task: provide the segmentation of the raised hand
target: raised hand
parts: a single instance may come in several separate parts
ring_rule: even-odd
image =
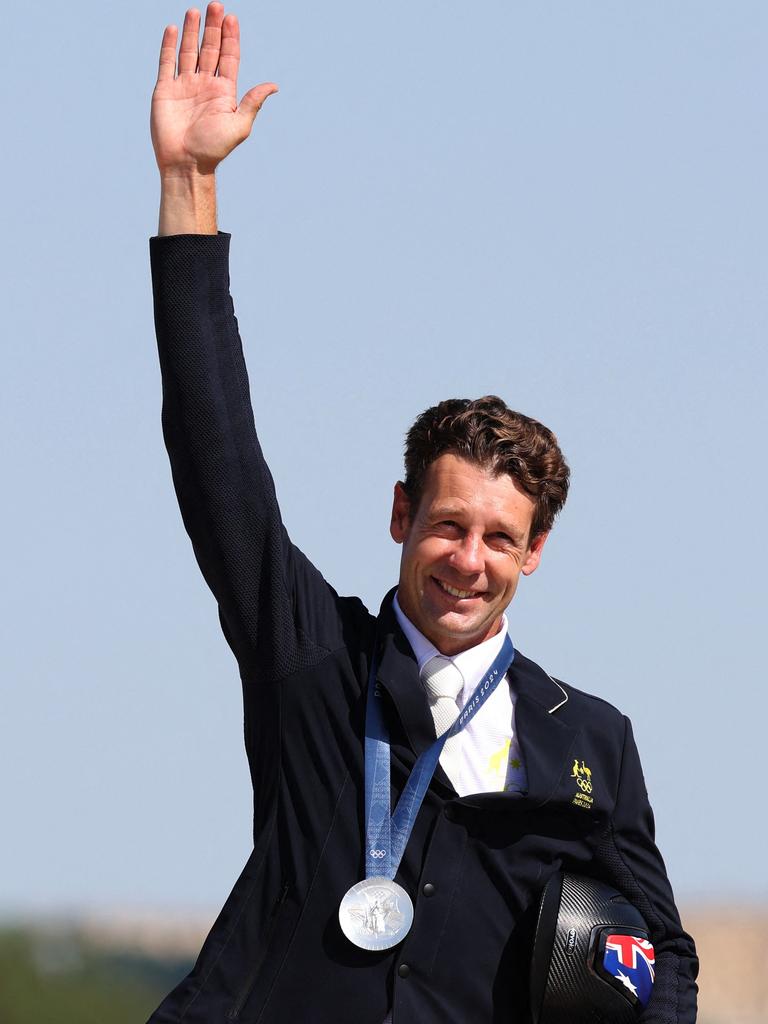
[[[239,24],[235,15],[225,15],[223,4],[214,2],[207,7],[202,43],[198,48],[200,12],[192,8],[186,13],[177,64],[176,51],[178,28],[171,25],[164,30],[160,56],[158,76],[152,99],[151,120],[152,141],[161,175],[190,173],[211,174],[226,155],[249,136],[255,118],[265,99],[277,90],[275,83],[264,83],[251,89],[237,103],[237,77],[240,58]]]
[[[176,26],[167,26],[163,35],[157,80],[152,99],[151,134],[161,178],[161,193],[159,234],[216,233],[215,169],[220,162],[249,135],[255,118],[265,99],[277,90],[275,83],[264,83],[251,89],[237,103],[237,77],[240,57],[239,26],[236,16],[225,15],[222,3],[213,2],[208,5],[202,42],[198,48],[200,12],[194,8],[187,11],[177,60],[176,50],[178,35]]]

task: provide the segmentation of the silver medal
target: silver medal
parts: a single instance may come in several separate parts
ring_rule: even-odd
[[[411,927],[414,912],[410,897],[400,885],[385,876],[375,876],[357,883],[348,890],[341,902],[339,909],[339,919],[342,930],[347,938],[358,947],[369,950],[383,950],[395,946],[404,939]]]

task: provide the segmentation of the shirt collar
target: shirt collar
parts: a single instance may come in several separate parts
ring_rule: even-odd
[[[508,628],[507,616],[503,614],[501,628],[494,636],[455,656],[450,659],[459,670],[464,680],[463,699],[468,697],[501,650]],[[442,653],[414,625],[402,611],[396,593],[393,599],[393,608],[398,622],[413,651],[420,673],[430,659]]]

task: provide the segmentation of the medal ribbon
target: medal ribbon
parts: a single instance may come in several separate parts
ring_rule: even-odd
[[[393,813],[391,813],[390,784],[390,751],[389,734],[382,712],[383,695],[376,681],[377,665],[375,655],[372,661],[367,692],[365,740],[366,878],[381,876],[394,879],[420,807],[447,739],[461,732],[481,708],[505,676],[514,658],[513,644],[508,634],[499,653],[458,715],[453,725],[418,757]]]

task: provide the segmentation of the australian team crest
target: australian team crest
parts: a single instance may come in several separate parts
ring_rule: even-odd
[[[639,1003],[643,1009],[648,1004],[652,992],[655,974],[655,955],[653,946],[647,938],[627,934],[609,933],[601,944],[602,975],[614,986],[625,993],[633,1003]]]
[[[591,769],[586,765],[583,758],[580,763],[578,758],[574,758],[571,774],[571,778],[575,780],[576,792],[573,798],[572,803],[585,809],[590,809],[593,803],[592,790],[593,790],[592,775]]]

